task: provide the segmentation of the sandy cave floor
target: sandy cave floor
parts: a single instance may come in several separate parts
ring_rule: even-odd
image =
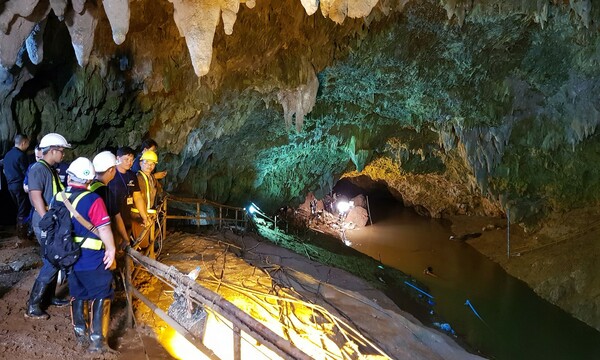
[[[198,280],[201,285],[216,290],[227,298],[239,298],[239,288],[248,289],[252,283],[259,288],[251,290],[270,292],[279,289],[290,295],[320,306],[343,319],[373,342],[379,353],[368,346],[358,346],[338,336],[330,336],[329,350],[353,349],[378,359],[385,352],[393,358],[439,359],[444,358],[465,359],[478,357],[464,351],[449,337],[433,329],[423,326],[409,314],[404,313],[382,294],[367,283],[344,272],[317,264],[275,246],[257,241],[254,237],[239,238],[233,235],[214,234],[208,237],[179,233],[169,234],[160,259],[168,265],[173,265],[185,273],[198,264],[203,270]],[[168,331],[164,322],[139,302],[134,303],[137,327],[133,330],[126,325],[126,302],[123,295],[118,295],[113,304],[109,344],[120,353],[94,357],[77,346],[71,328],[69,308],[49,308],[50,319],[46,321],[27,319],[23,316],[30,289],[36,277],[39,264],[38,248],[35,244],[23,243],[15,249],[16,240],[9,228],[0,229],[0,351],[0,358],[12,359],[91,358],[118,359],[169,359],[173,357],[162,347],[169,342],[167,338]],[[172,299],[172,289],[155,279],[150,279],[142,272],[139,276],[141,291],[166,311]],[[252,249],[252,261],[257,267],[285,269],[271,273],[251,265],[225,250],[235,242]],[[307,275],[299,270],[303,268],[310,269]],[[289,290],[278,284],[287,284]],[[303,323],[307,319],[297,316]]]

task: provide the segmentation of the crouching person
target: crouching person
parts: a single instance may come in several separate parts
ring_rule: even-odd
[[[69,274],[68,279],[70,285],[72,317],[75,335],[79,343],[85,346],[89,342],[89,352],[112,352],[107,343],[107,336],[110,319],[110,306],[114,293],[112,286],[112,274],[109,269],[113,266],[115,255],[115,247],[108,213],[103,200],[96,194],[86,189],[95,176],[95,171],[92,163],[89,159],[80,157],[71,163],[67,171],[68,177],[68,186],[65,191],[77,213],[72,218],[74,242],[81,242],[81,255]],[[97,231],[92,232],[81,223],[90,223]],[[77,220],[78,215],[85,220]]]

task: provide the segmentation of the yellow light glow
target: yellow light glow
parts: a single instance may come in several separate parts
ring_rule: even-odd
[[[159,338],[159,340],[172,357],[179,359],[184,360],[201,359],[208,359],[205,355],[180,334],[168,326],[162,333]]]

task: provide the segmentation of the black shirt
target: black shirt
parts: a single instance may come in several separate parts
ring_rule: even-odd
[[[8,185],[17,184],[21,187],[29,165],[29,162],[26,154],[17,147],[13,147],[12,149],[8,151],[4,158],[4,173],[6,177]]]

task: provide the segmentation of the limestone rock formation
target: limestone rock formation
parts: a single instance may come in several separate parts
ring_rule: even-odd
[[[26,132],[34,138],[51,131],[64,132],[75,146],[67,157],[90,156],[103,147],[138,146],[144,136],[158,140],[162,168],[170,172],[164,183],[167,190],[242,206],[251,200],[270,210],[301,201],[310,190],[321,199],[342,176],[382,181],[396,198],[427,216],[440,217],[450,214],[503,215],[510,209],[511,220],[531,229],[548,214],[599,204],[600,170],[595,167],[600,151],[600,69],[599,6],[590,1],[452,0],[373,0],[189,1],[125,1],[5,0],[0,13],[0,141],[5,152],[17,130]]]

